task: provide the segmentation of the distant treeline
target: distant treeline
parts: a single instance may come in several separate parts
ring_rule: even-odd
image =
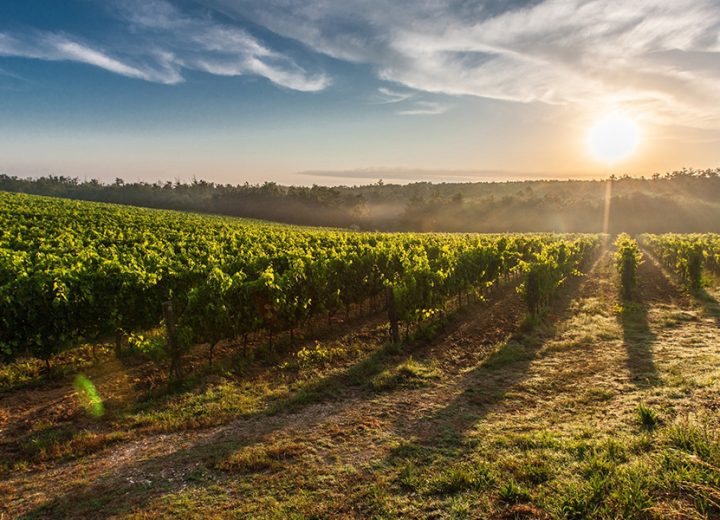
[[[369,186],[341,187],[309,187],[283,186],[275,183],[230,185],[196,180],[189,183],[176,182],[128,183],[119,178],[111,184],[60,176],[50,176],[28,179],[0,174],[0,190],[130,205],[257,218],[295,224],[395,231],[479,231],[484,232],[533,231],[602,232],[607,193],[610,189],[610,232],[720,232],[720,168],[704,170],[684,169],[646,178],[616,177],[601,181],[555,180],[463,183],[439,183],[422,182],[405,185],[384,184],[381,180]]]

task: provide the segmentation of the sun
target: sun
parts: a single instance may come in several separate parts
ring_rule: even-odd
[[[589,151],[595,159],[608,164],[613,164],[630,156],[637,148],[640,137],[640,131],[636,122],[628,116],[620,112],[614,112],[604,116],[593,125],[589,131],[587,140]]]

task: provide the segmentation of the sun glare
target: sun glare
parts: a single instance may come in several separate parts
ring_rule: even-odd
[[[625,114],[617,112],[606,115],[595,123],[588,133],[588,145],[590,153],[598,160],[608,164],[612,164],[628,157],[636,150],[640,136],[640,132],[637,123]]]

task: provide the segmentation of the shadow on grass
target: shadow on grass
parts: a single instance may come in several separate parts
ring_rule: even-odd
[[[541,319],[527,319],[494,345],[485,358],[446,387],[452,396],[438,406],[407,424],[402,424],[403,417],[396,423],[406,440],[388,454],[378,465],[398,474],[392,485],[397,493],[412,493],[413,501],[418,494],[430,494],[440,500],[442,496],[465,491],[489,489],[497,484],[492,462],[486,464],[468,459],[468,454],[474,451],[467,447],[474,442],[468,435],[480,422],[508,402],[515,402],[510,394],[531,377],[532,365],[546,344],[557,337],[559,330],[575,312],[573,303],[589,297],[595,297],[603,291],[611,268],[609,255],[605,251],[583,277],[571,279],[562,289],[546,314]],[[559,380],[553,391],[566,392],[565,384],[572,385],[573,381]],[[437,392],[438,398],[443,399],[442,394]]]
[[[627,353],[627,366],[633,381],[639,387],[653,386],[659,382],[659,376],[653,358],[653,346],[657,340],[657,336],[651,329],[648,316],[649,309],[653,304],[685,306],[688,302],[687,297],[683,292],[669,277],[652,255],[644,250],[645,260],[640,265],[638,271],[638,285],[634,302],[624,302],[620,318],[623,331],[623,338]]]
[[[720,304],[714,296],[705,289],[702,288],[694,294],[695,298],[702,307],[705,314],[713,318],[717,326],[720,327]]]
[[[572,313],[571,304],[574,300],[597,293],[598,270],[607,269],[608,255],[602,255],[593,265],[586,276],[573,278],[564,286],[546,314],[540,319],[528,319],[503,341],[496,344],[495,348],[481,364],[465,374],[459,384],[462,391],[445,406],[415,421],[411,428],[424,446],[455,448],[461,446],[466,433],[504,401],[507,393],[527,379],[530,366],[543,346],[556,336],[558,325],[568,319]]]
[[[322,404],[331,401],[345,401],[347,407],[357,406],[358,400],[372,399],[376,394],[371,383],[374,377],[386,370],[393,370],[410,359],[421,361],[433,356],[433,346],[441,345],[448,335],[463,327],[471,313],[485,313],[485,303],[478,303],[460,311],[450,319],[442,332],[429,341],[418,341],[401,347],[385,345],[373,351],[342,371],[309,383],[298,391],[269,402],[260,410],[205,435],[188,447],[118,467],[111,476],[73,486],[62,495],[34,509],[20,518],[83,517],[104,518],[131,511],[142,504],[182,488],[184,478],[174,478],[171,483],[161,477],[169,468],[178,475],[184,475],[186,468],[206,468],[210,469],[239,449],[261,444],[264,438],[275,431],[287,428],[308,429],[327,418],[327,413]],[[515,286],[506,286],[494,296],[492,306],[501,304],[510,295],[515,295]],[[151,485],[137,484],[149,480]],[[308,411],[313,404],[319,407]],[[303,410],[308,413],[296,414]]]
[[[485,344],[492,344],[508,336],[516,326],[522,316],[515,311],[508,311],[508,300],[517,299],[515,283],[496,288],[489,302],[476,302],[454,312],[443,326],[428,337],[418,333],[416,339],[401,345],[386,344],[351,366],[344,371],[322,379],[303,388],[293,396],[279,401],[270,407],[270,413],[293,412],[308,404],[320,402],[327,399],[337,399],[346,397],[350,394],[363,397],[374,397],[379,390],[376,386],[374,377],[392,372],[408,362],[430,363],[443,353],[437,349],[445,349],[448,343],[453,343],[453,338],[460,336],[466,341],[467,328],[480,328],[482,340]]]
[[[622,326],[623,340],[627,353],[627,366],[634,384],[639,387],[652,386],[658,382],[658,374],[653,359],[652,347],[658,337],[650,330],[647,308],[644,303],[632,302],[624,302],[620,317]]]

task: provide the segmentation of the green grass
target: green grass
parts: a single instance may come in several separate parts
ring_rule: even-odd
[[[488,369],[493,370],[499,370],[519,361],[526,361],[530,360],[534,357],[534,353],[525,341],[522,339],[513,339],[498,346],[491,356],[484,362],[483,366]]]
[[[65,351],[55,357],[52,362],[50,375],[46,372],[44,362],[38,359],[22,357],[8,363],[0,363],[0,396],[26,388],[39,388],[45,386],[48,382],[57,381],[69,375],[74,374],[83,369],[94,365],[96,361],[93,355],[93,348],[89,345],[84,345],[79,347]],[[108,355],[110,348],[103,345],[97,345],[94,350],[98,360]]]
[[[299,443],[278,442],[268,445],[255,445],[242,448],[231,455],[217,465],[218,468],[235,473],[256,472],[266,470],[279,470],[286,466],[296,459],[299,454],[307,452],[307,447]]]
[[[213,426],[225,423],[232,419],[256,413],[261,409],[265,400],[270,397],[273,391],[266,386],[259,384],[238,384],[229,380],[208,388],[200,392],[190,392],[180,397],[143,402],[136,413],[129,414],[126,419],[130,427],[154,432],[183,430]],[[162,400],[166,401],[162,407]]]
[[[427,495],[435,507],[442,510],[457,506],[459,497],[472,510],[487,506],[487,515],[520,504],[549,513],[552,518],[662,518],[653,510],[667,507],[668,497],[696,510],[720,513],[716,505],[720,487],[720,441],[715,431],[703,428],[699,424],[677,421],[666,427],[659,426],[651,438],[641,431],[613,436],[589,436],[581,431],[562,438],[547,435],[487,438],[473,445],[466,444],[449,455],[446,449],[402,447],[404,457],[397,458],[389,467],[397,469],[393,492],[386,497],[389,506],[401,509],[416,504],[410,498],[418,493]],[[488,495],[496,497],[489,505],[483,501]]]
[[[657,412],[642,403],[638,405],[637,412],[638,418],[641,425],[644,429],[649,430],[653,430],[657,427],[660,422],[660,418]]]
[[[506,504],[511,505],[518,504],[518,503],[530,501],[530,494],[525,488],[521,487],[518,483],[511,479],[505,482],[499,487],[498,492],[500,501]]]
[[[470,461],[450,465],[450,467],[442,471],[436,476],[429,479],[425,488],[425,492],[431,494],[445,495],[458,493],[471,490],[477,491],[490,488],[494,481],[493,472],[490,464],[484,462]]]
[[[373,389],[377,391],[387,391],[399,388],[413,388],[427,386],[441,377],[441,372],[433,366],[415,361],[411,356],[408,359],[395,367],[384,370],[375,376],[370,380],[370,384]]]
[[[103,450],[114,444],[127,440],[130,436],[127,432],[119,431],[101,433],[79,430],[65,426],[48,426],[28,435],[19,442],[19,451],[14,458],[13,463],[15,467],[32,462],[44,462],[52,460],[66,460],[86,456]]]

